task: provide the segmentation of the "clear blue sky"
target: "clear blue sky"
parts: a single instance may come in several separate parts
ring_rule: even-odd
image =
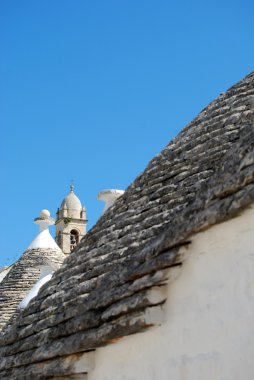
[[[0,5],[0,135],[1,175],[0,266],[8,264],[17,259],[31,242],[38,230],[32,221],[44,207],[54,215],[62,200],[69,191],[70,180],[74,179],[76,193],[87,208],[89,228],[95,223],[104,206],[95,198],[99,190],[107,188],[125,189],[145,167],[150,159],[156,154],[205,106],[222,92],[253,70],[254,54],[253,44],[254,38],[254,0],[209,1],[111,0],[49,0],[37,1],[1,0]]]

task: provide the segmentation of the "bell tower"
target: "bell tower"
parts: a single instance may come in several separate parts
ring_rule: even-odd
[[[86,209],[81,203],[79,199],[74,192],[74,187],[72,184],[70,187],[70,192],[67,196],[62,202],[60,207],[57,211],[56,218],[56,239],[55,237],[56,242],[65,254],[69,254],[86,234],[86,226],[87,222],[86,215]]]

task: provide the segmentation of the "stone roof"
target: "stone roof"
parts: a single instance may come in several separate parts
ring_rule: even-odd
[[[59,366],[59,360],[83,352],[90,351],[114,341],[123,336],[146,330],[152,323],[148,322],[146,315],[156,304],[148,294],[148,289],[166,282],[171,268],[182,265],[182,248],[190,243],[192,235],[212,225],[226,220],[236,215],[245,207],[254,202],[254,71],[240,82],[221,95],[206,108],[157,156],[150,162],[145,170],[129,187],[124,194],[100,219],[86,237],[23,312],[10,331],[0,339],[0,369],[1,379],[26,379],[34,376],[38,379],[46,379],[71,373],[70,365]]]
[[[42,210],[40,217],[35,218],[34,222],[39,225],[39,232],[33,241],[17,262],[10,267],[6,269],[0,285],[0,331],[5,331],[13,323],[20,311],[18,307],[20,303],[39,279],[42,267],[50,267],[52,271],[58,269],[66,257],[50,235],[48,227],[54,223],[54,219],[50,217],[50,214],[48,210]]]
[[[19,313],[18,306],[28,292],[37,281],[40,275],[40,268],[43,266],[50,266],[56,269],[60,267],[65,258],[65,256],[60,249],[42,248],[35,249],[30,249],[26,250],[19,260],[14,264],[13,264],[11,268],[0,284],[0,331],[5,329],[11,325],[16,317]]]

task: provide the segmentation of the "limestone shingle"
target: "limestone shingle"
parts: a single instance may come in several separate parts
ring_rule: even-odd
[[[11,268],[0,284],[0,330],[6,330],[13,322],[19,313],[18,305],[24,298],[28,292],[38,280],[40,275],[40,268],[44,266],[50,266],[56,269],[60,267],[65,258],[65,257],[61,250],[57,249],[56,250],[48,248],[39,248],[35,249],[27,249],[21,257]]]
[[[31,378],[36,373],[37,379],[51,378],[42,370],[45,361],[92,350],[109,343],[120,337],[145,330],[147,326],[144,317],[145,310],[152,306],[147,300],[146,291],[156,285],[164,283],[168,275],[168,269],[182,264],[182,247],[191,243],[191,236],[195,233],[234,216],[254,201],[254,127],[253,123],[254,109],[254,71],[211,103],[158,155],[150,162],[145,170],[128,188],[125,193],[100,219],[75,250],[66,260],[63,265],[18,318],[12,329],[0,339],[1,349],[0,375],[4,379],[22,379]],[[35,372],[35,363],[42,363],[41,373]],[[56,368],[52,376],[60,375]]]

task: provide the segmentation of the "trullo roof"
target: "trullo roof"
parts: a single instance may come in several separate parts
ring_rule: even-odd
[[[60,359],[70,355],[95,349],[128,334],[139,332],[148,328],[145,315],[152,305],[146,294],[148,289],[165,281],[166,269],[181,264],[181,250],[183,245],[188,244],[193,234],[214,224],[232,217],[254,201],[254,71],[206,107],[163,151],[150,162],[145,170],[128,188],[122,197],[104,214],[82,242],[68,258],[48,283],[30,303],[10,332],[1,338],[1,354],[0,373],[1,379],[25,379],[29,378],[46,379],[55,376],[68,375],[69,366],[60,369],[58,364]]]

